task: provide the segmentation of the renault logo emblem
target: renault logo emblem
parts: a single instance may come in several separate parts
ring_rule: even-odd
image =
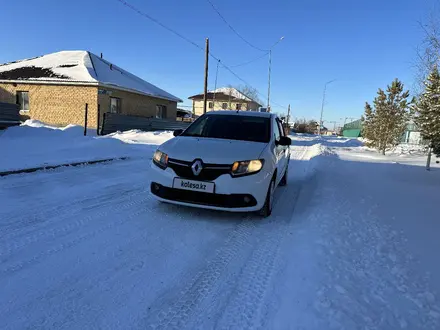
[[[200,160],[195,160],[191,167],[192,171],[195,176],[198,176],[202,170],[203,166],[202,161]]]

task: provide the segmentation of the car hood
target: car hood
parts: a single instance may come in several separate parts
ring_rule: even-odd
[[[178,136],[162,144],[158,149],[167,154],[168,154],[169,158],[187,161],[192,161],[195,159],[202,159],[203,163],[218,164],[231,164],[236,161],[249,160],[258,159],[267,144],[256,142],[208,138],[203,138],[183,136]]]

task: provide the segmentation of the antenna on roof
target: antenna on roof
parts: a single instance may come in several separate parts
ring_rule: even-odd
[[[101,60],[103,57],[103,53],[101,51],[100,56]]]

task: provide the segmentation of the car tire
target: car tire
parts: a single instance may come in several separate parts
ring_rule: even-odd
[[[285,186],[287,185],[288,171],[288,166],[287,166],[283,176],[279,184],[281,186]]]
[[[266,197],[265,203],[259,212],[259,215],[265,218],[270,216],[272,212],[273,204],[273,200],[275,188],[275,176],[271,181],[269,185],[268,190]]]

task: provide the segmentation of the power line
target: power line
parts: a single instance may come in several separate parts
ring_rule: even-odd
[[[258,47],[254,45],[248,41],[233,28],[233,27],[225,18],[219,11],[212,2],[211,0],[207,0],[211,6],[218,15],[231,30],[232,31],[242,40],[247,44],[253,48],[260,51],[264,52],[268,52],[268,50],[265,50]]]
[[[167,30],[172,33],[176,35],[194,46],[202,50],[204,50],[204,48],[191,40],[187,38],[178,32],[171,28],[170,28],[151,16],[141,11],[132,5],[127,2],[123,0],[115,0],[121,3],[125,6],[136,12],[140,15],[148,19]]]
[[[171,28],[165,25],[156,19],[145,13],[140,10],[126,1],[124,0],[116,0],[128,8],[134,11],[140,15],[146,18],[160,26],[184,40],[194,46],[203,51],[205,50],[204,48],[188,38]],[[239,80],[245,84],[251,87],[253,86],[237,74],[229,67],[224,64],[221,60],[210,52],[209,55],[214,59],[224,68],[237,78]],[[272,103],[280,107],[287,108],[274,102],[272,100]],[[264,97],[264,95],[256,89],[255,90],[259,95]]]
[[[254,62],[262,58],[267,56],[270,53],[269,52],[265,53],[265,54],[254,59],[237,65],[229,66],[232,68],[234,68],[244,66]]]

